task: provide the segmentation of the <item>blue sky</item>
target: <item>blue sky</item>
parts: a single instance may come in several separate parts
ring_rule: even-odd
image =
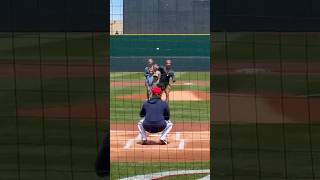
[[[115,20],[122,20],[123,10],[123,0],[110,0],[110,21]]]

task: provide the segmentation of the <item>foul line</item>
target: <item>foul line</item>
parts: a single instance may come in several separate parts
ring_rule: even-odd
[[[162,178],[170,176],[188,175],[195,174],[208,174],[210,173],[210,169],[204,169],[202,170],[180,170],[172,171],[162,172],[147,174],[143,175],[139,175],[125,178],[119,179],[122,180],[138,180],[155,179]]]

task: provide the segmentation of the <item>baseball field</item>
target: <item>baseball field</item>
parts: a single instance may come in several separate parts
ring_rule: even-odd
[[[111,177],[115,179],[129,177],[133,179],[139,179],[139,175],[145,178],[149,176],[155,178],[159,172],[159,178],[180,179],[178,178],[197,179],[207,177],[209,172],[210,149],[210,74],[208,70],[209,60],[209,40],[208,36],[202,35],[187,36],[179,35],[129,35],[125,36],[111,36],[111,71],[115,71],[110,73],[110,112],[111,122],[110,126],[111,168]],[[169,136],[169,144],[164,146],[158,145],[159,137],[157,134],[150,134],[148,139],[149,141],[148,145],[141,145],[138,135],[137,123],[140,119],[139,114],[142,104],[146,99],[146,89],[144,86],[144,80],[143,71],[147,57],[154,57],[156,63],[161,65],[167,57],[172,59],[174,68],[176,72],[176,82],[173,86],[170,95],[170,102],[171,120],[174,126]],[[203,68],[196,61],[206,64]],[[194,70],[190,71],[194,65]]]
[[[131,155],[133,146],[129,149],[121,150],[128,140],[137,137],[135,126],[139,118],[137,114],[143,100],[140,96],[146,92],[141,82],[141,72],[112,72],[109,76],[105,57],[108,53],[104,34],[78,33],[41,33],[40,38],[38,33],[2,33],[0,46],[1,62],[0,80],[1,104],[0,116],[1,120],[0,155],[0,179],[99,179],[95,174],[94,163],[99,145],[104,134],[110,123],[110,135],[113,140],[116,134],[117,141],[111,141],[111,151],[115,149],[114,142],[118,143],[119,154],[126,153]],[[128,161],[124,160],[124,156],[113,156],[112,171],[112,177],[117,178],[150,173],[180,170],[208,170],[209,166],[209,73],[205,72],[183,72],[177,71],[178,79],[175,87],[176,93],[172,94],[172,108],[175,127],[170,138],[171,143],[167,146],[170,157],[158,158],[155,152],[152,157],[146,158],[147,162],[142,162],[133,163],[132,159]],[[107,77],[111,77],[110,88],[110,107],[107,106]],[[186,174],[186,177],[195,177],[206,176],[208,171],[190,175]],[[196,154],[190,156],[188,163],[183,161],[193,147]],[[134,68],[143,70],[144,58],[141,58],[140,64]],[[166,159],[178,161],[175,163],[165,163]],[[181,101],[182,97],[187,95],[188,101]],[[134,94],[136,99],[125,97]],[[110,108],[110,119],[108,119],[108,108]],[[194,113],[190,112],[191,108],[197,109]],[[156,150],[158,146],[151,145]],[[199,151],[198,145],[203,146]],[[122,169],[128,169],[127,173]],[[150,161],[159,159],[157,162]],[[135,155],[139,156],[138,151]]]
[[[110,78],[110,110],[111,122],[110,126],[112,139],[116,136],[119,151],[113,158],[111,175],[113,179],[152,173],[181,170],[204,170],[209,168],[209,161],[202,161],[208,151],[209,146],[205,143],[200,146],[203,151],[195,151],[196,156],[188,155],[189,160],[179,162],[186,155],[179,156],[179,146],[181,139],[185,139],[184,152],[198,148],[198,138],[208,141],[209,119],[212,114],[213,120],[211,146],[213,174],[215,179],[231,179],[235,176],[239,179],[258,179],[261,174],[272,179],[311,179],[320,177],[320,148],[317,142],[320,137],[319,114],[319,90],[320,78],[318,61],[320,54],[318,41],[319,33],[309,33],[307,41],[304,33],[283,33],[281,42],[277,33],[256,33],[254,37],[251,33],[232,33],[227,37],[228,47],[223,41],[227,39],[223,34],[217,34],[214,54],[217,58],[214,63],[215,71],[209,76],[209,72],[201,71],[196,72],[177,70],[178,77],[170,105],[173,112],[173,121],[175,128],[171,134],[171,142],[164,151],[168,152],[163,159],[155,151],[153,154],[143,153],[148,159],[142,162],[138,154],[135,159],[124,159],[121,153],[126,152],[125,157],[131,157],[143,149],[136,142],[136,124],[139,118],[138,113],[145,94],[140,71],[143,67],[143,60],[130,72],[113,72],[108,76],[106,69],[105,55],[109,55],[103,34],[98,35],[75,33],[67,35],[56,33],[41,34],[40,42],[37,33],[16,34],[14,42],[10,34],[1,35],[0,52],[0,95],[2,103],[0,103],[0,179],[97,179],[93,168],[98,146],[104,132],[108,127],[107,110],[106,76]],[[212,99],[208,100],[209,80],[213,80]],[[193,179],[205,176],[205,174],[181,177]],[[191,54],[194,59],[202,59],[203,55]],[[209,109],[210,101],[214,103],[211,115]],[[155,149],[159,149],[158,145],[151,145],[150,150]],[[129,141],[129,149],[122,149]],[[173,62],[181,68],[183,63]],[[187,101],[181,101],[181,96],[186,97]],[[167,159],[179,161],[167,163]],[[139,46],[130,45],[138,50]]]
[[[320,175],[320,159],[318,139],[320,135],[319,126],[320,114],[318,110],[319,104],[320,67],[319,60],[319,33],[290,32],[233,32],[228,33],[217,33],[215,37],[213,55],[215,59],[214,70],[210,77],[213,81],[212,98],[213,105],[212,114],[214,120],[212,134],[213,140],[211,144],[213,156],[212,164],[214,173],[214,179],[318,179]]]
[[[12,33],[1,33],[0,48],[0,95],[1,101],[0,106],[0,179],[12,180],[17,179],[66,179],[98,179],[95,174],[94,163],[99,145],[108,125],[106,110],[107,85],[106,80],[107,73],[105,64],[106,45],[104,36],[100,34],[82,33],[71,33],[67,34],[61,33],[42,33],[40,39],[38,33],[16,33],[13,38]],[[93,53],[92,43],[97,49],[98,53]]]
[[[111,73],[111,90],[110,113],[111,118],[110,131],[111,140],[110,144],[111,148],[111,157],[112,177],[119,177],[137,175],[142,172],[146,174],[149,172],[159,172],[170,169],[180,170],[205,168],[209,170],[210,152],[210,143],[209,111],[210,105],[209,84],[209,72],[176,72],[176,82],[170,95],[170,100],[171,120],[174,124],[173,130],[169,136],[169,144],[165,146],[158,145],[159,136],[149,135],[150,145],[140,145],[140,140],[138,134],[137,124],[139,120],[139,112],[142,104],[146,99],[146,90],[144,86],[144,77],[142,72],[132,72],[122,73],[118,72],[116,73]],[[127,172],[123,172],[123,167],[118,168],[125,165],[136,169],[136,174],[127,174]],[[163,163],[159,162],[167,162],[168,167]],[[152,169],[148,168],[150,163]]]

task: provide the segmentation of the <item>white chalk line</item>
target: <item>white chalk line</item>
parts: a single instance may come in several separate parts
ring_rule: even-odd
[[[208,174],[210,173],[210,169],[205,169],[201,170],[180,170],[170,171],[154,173],[149,174],[141,175],[134,176],[120,179],[121,180],[148,180],[153,179],[162,178],[170,176],[188,175],[195,174]]]
[[[123,148],[125,149],[129,149],[130,148],[134,141],[134,139],[129,139],[126,144],[125,144]]]
[[[184,150],[185,144],[185,140],[183,139],[181,139],[181,133],[180,132],[176,132],[176,141],[179,141],[178,148],[180,150]]]
[[[181,135],[180,132],[176,132],[176,139],[178,142],[181,138],[180,139]]]
[[[185,144],[185,140],[183,139],[181,139],[178,147],[179,150],[184,150]]]
[[[134,139],[129,139],[126,144],[125,144],[123,148],[125,149],[129,149],[131,147],[135,140],[139,139],[140,135],[139,135]]]
[[[209,175],[207,176],[206,176],[202,178],[198,179],[199,180],[210,180],[210,175]]]
[[[182,135],[180,134],[184,133],[187,135],[191,133],[192,134],[196,132],[188,132],[190,133],[182,132],[176,132],[175,135],[175,140],[178,141],[178,147],[166,147],[166,148],[159,146],[156,148],[150,148],[153,149],[163,149],[171,151],[172,150],[188,151],[210,151],[210,149],[208,148],[189,148],[185,149],[186,140],[181,138]],[[139,135],[134,139],[130,139],[118,137],[114,138],[116,139],[116,145],[119,141],[126,142],[123,147],[123,150],[127,150],[132,149],[131,147],[133,146],[136,141],[138,141],[140,136]],[[208,141],[211,139],[209,138],[187,138],[188,140],[201,142],[202,141]],[[140,148],[135,146],[133,149],[136,150],[141,150],[146,149],[141,147]],[[150,134],[150,135],[155,137],[159,136],[159,134]],[[113,131],[118,136],[122,136],[116,133],[120,132],[118,131]],[[128,133],[127,131],[123,131],[127,133],[121,135],[128,135]],[[113,151],[119,151],[119,149],[115,148],[117,149]],[[137,133],[137,131],[133,131],[131,132]],[[208,133],[206,132],[201,132],[204,133]],[[115,144],[115,143],[111,143],[111,144]]]

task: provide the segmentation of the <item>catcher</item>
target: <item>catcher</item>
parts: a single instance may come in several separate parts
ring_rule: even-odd
[[[160,138],[160,145],[164,145],[168,144],[167,137],[171,130],[173,126],[172,122],[170,120],[170,111],[167,102],[161,100],[161,95],[162,93],[160,88],[159,87],[156,87],[152,88],[152,98],[144,103],[141,109],[140,114],[141,119],[138,124],[139,133],[141,138],[141,144],[146,146],[147,142],[147,136],[146,132],[153,133],[155,133],[162,132]]]
[[[163,92],[164,90],[164,92],[166,96],[166,100],[168,103],[169,99],[169,92],[170,94],[172,84],[173,83],[175,82],[175,74],[173,70],[172,69],[172,61],[169,59],[165,61],[165,65],[163,67],[159,67],[158,71],[159,70],[161,74],[159,84],[159,88],[160,86]],[[171,80],[172,82],[171,84]]]

